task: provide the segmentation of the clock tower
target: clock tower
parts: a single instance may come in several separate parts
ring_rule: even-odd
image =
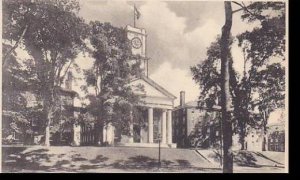
[[[127,37],[129,40],[131,44],[131,48],[133,56],[134,55],[140,55],[141,57],[140,62],[141,60],[141,68],[143,71],[145,76],[148,76],[148,59],[146,53],[146,41],[147,35],[145,29],[133,27],[129,25],[127,25],[125,29],[127,32]]]

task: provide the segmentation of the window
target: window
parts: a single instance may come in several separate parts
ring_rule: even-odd
[[[61,98],[63,106],[64,105],[73,105],[73,101],[72,97],[68,96],[62,96]]]
[[[32,119],[31,123],[33,123],[30,125],[34,126],[38,126],[38,120],[36,119]]]

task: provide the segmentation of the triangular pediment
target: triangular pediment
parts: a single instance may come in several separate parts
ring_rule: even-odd
[[[161,86],[149,78],[147,77],[140,77],[142,78],[138,78],[131,81],[131,85],[135,93],[139,95],[144,95],[150,97],[159,97],[163,98],[176,99],[176,97]],[[143,87],[143,91],[141,88],[138,87],[141,86]]]

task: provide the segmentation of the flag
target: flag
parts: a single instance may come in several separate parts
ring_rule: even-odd
[[[141,14],[134,5],[134,14],[136,18],[136,19],[140,19],[138,18],[142,15]]]

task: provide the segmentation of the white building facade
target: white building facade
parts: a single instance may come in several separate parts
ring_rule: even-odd
[[[134,121],[130,125],[130,135],[124,135],[120,133],[120,129],[115,128],[111,123],[103,127],[102,134],[102,142],[107,145],[124,146],[158,147],[158,141],[160,141],[162,147],[168,147],[173,148],[177,146],[173,142],[173,136],[172,111],[174,107],[174,101],[176,97],[148,77],[148,59],[146,53],[146,43],[147,35],[145,29],[138,28],[127,25],[125,29],[129,40],[131,42],[133,55],[137,55],[140,57],[141,67],[143,73],[141,77],[133,79],[130,84],[135,94],[141,97],[141,103],[135,105],[141,107],[142,121],[146,123],[142,127]],[[77,138],[75,144],[82,145],[82,140],[87,138]],[[138,86],[143,86],[143,91],[139,88],[135,88]],[[74,137],[78,137],[76,133],[74,133]],[[82,130],[76,129],[81,132]]]

